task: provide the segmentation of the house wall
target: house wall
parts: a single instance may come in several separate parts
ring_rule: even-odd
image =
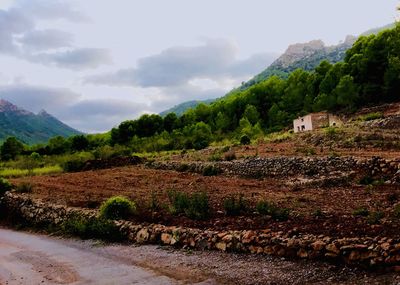
[[[320,112],[322,113],[318,113],[310,114],[312,119],[311,118],[312,124],[312,129],[316,129],[328,126],[329,124],[329,117],[328,113],[324,112]]]
[[[296,133],[300,132],[313,130],[312,117],[311,115],[306,115],[308,116],[300,117],[298,118],[293,121],[294,128],[294,132]]]

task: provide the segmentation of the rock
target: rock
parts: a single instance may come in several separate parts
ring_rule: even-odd
[[[302,259],[308,258],[308,252],[304,249],[302,248],[297,251],[297,256],[300,258],[304,258]]]
[[[227,245],[225,242],[219,242],[215,244],[215,248],[221,251],[226,251]]]
[[[326,250],[329,252],[333,253],[337,255],[341,252],[340,251],[336,245],[332,243],[333,244],[330,244],[326,245]]]
[[[142,229],[137,233],[136,238],[136,242],[140,243],[144,243],[148,241],[150,235],[149,234],[148,230],[145,228]]]
[[[326,245],[325,242],[318,240],[316,241],[315,242],[311,244],[311,247],[316,251],[320,251],[325,248]]]
[[[171,235],[167,233],[162,233],[161,236],[161,241],[163,244],[170,245],[171,243],[172,235]]]

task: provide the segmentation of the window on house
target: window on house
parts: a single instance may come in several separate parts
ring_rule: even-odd
[[[302,118],[301,121],[304,122],[304,118]]]
[[[300,128],[300,126],[297,127],[298,131],[302,130]]]
[[[305,125],[302,125],[301,128],[302,131],[306,130],[305,129]]]

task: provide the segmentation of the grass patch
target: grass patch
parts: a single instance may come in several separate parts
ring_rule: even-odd
[[[382,112],[372,112],[374,113],[370,113],[363,115],[359,116],[358,119],[358,120],[363,121],[369,121],[383,118],[384,116]]]
[[[15,178],[29,176],[34,176],[47,175],[61,173],[63,172],[63,169],[58,165],[53,165],[55,166],[50,166],[39,168],[35,168],[30,170],[28,169],[20,169],[8,168],[0,170],[0,176],[7,178]]]

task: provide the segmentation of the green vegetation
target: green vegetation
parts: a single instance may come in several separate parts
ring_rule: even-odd
[[[116,220],[121,219],[125,219],[130,217],[135,214],[136,214],[136,204],[125,197],[117,196],[116,197],[112,197],[110,198],[101,205],[100,210],[100,217],[106,219]]]
[[[29,176],[45,175],[61,173],[63,170],[60,166],[56,165],[54,166],[49,166],[40,168],[28,169],[20,169],[8,168],[0,170],[0,176],[8,178],[13,178]]]
[[[272,217],[274,219],[278,221],[284,221],[288,220],[289,216],[289,209],[285,208],[281,208],[275,204],[267,201],[262,200],[257,203],[256,208],[257,212],[261,215],[268,215]]]
[[[18,184],[15,190],[16,192],[21,193],[31,193],[33,192],[33,188],[34,188],[33,184],[32,184],[28,182],[23,182],[19,184]]]
[[[207,194],[203,192],[196,192],[191,195],[189,195],[183,192],[174,190],[168,190],[168,196],[170,204],[168,209],[171,214],[176,215],[183,214],[189,218],[195,220],[204,220],[208,218],[210,214],[209,200]]]
[[[400,41],[400,24],[393,28],[385,30],[376,35],[361,36],[346,53],[342,61],[333,64],[327,61],[320,62],[316,67],[292,70],[287,76],[271,76],[245,89],[237,89],[226,96],[210,104],[200,104],[178,116],[174,112],[163,116],[146,114],[135,120],[125,121],[108,133],[100,135],[76,135],[67,139],[61,136],[53,137],[46,145],[23,146],[14,138],[8,139],[1,147],[1,157],[4,162],[10,159],[18,161],[23,156],[30,166],[16,167],[6,166],[1,168],[30,169],[59,165],[67,171],[78,171],[86,160],[93,158],[106,158],[130,155],[134,153],[154,153],[164,151],[196,149],[225,144],[233,145],[246,144],[259,140],[272,141],[280,141],[290,138],[293,134],[281,131],[290,127],[294,118],[307,113],[325,110],[333,112],[351,113],[363,107],[368,106],[399,101],[400,87],[400,52],[398,48]],[[326,128],[327,136],[338,136],[338,129]],[[380,113],[362,118],[365,120],[380,117]],[[214,160],[220,160],[221,156],[215,156]],[[276,132],[281,132],[276,135],[270,135]]]
[[[2,197],[6,192],[11,190],[12,189],[12,185],[9,181],[5,179],[0,177],[0,197]]]
[[[364,207],[360,207],[353,211],[353,215],[356,216],[358,216],[367,217],[370,213],[368,209]]]
[[[228,197],[224,199],[223,204],[226,215],[231,216],[236,216],[242,214],[246,212],[248,208],[248,206],[243,194],[239,194],[237,197],[233,195]]]
[[[125,238],[116,225],[112,221],[102,218],[92,218],[90,219],[76,215],[71,217],[67,220],[61,225],[60,230],[65,234],[70,235],[77,236],[84,239],[99,239],[103,240],[116,242],[125,240]]]
[[[373,112],[375,113],[371,113],[360,116],[359,117],[358,119],[361,121],[369,121],[383,118],[384,117],[383,113],[379,112]]]

